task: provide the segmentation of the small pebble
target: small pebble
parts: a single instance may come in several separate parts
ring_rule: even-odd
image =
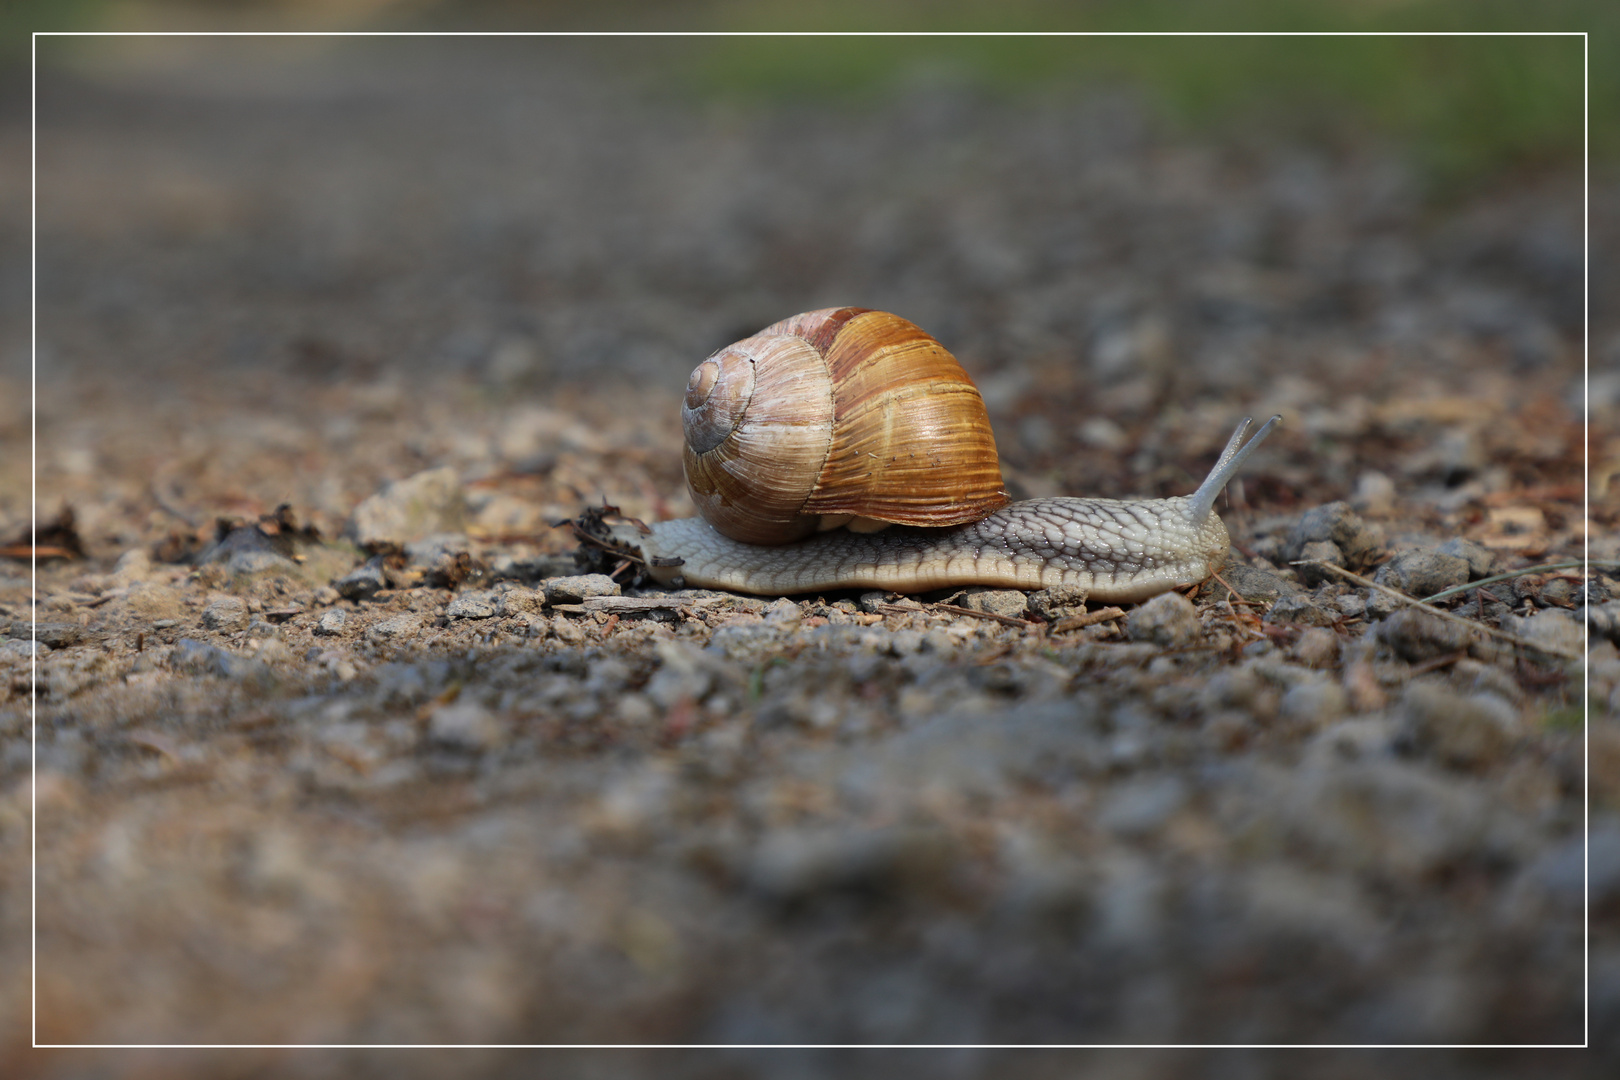
[[[1080,586],[1070,585],[1060,585],[1030,593],[1027,598],[1027,605],[1030,611],[1048,621],[1054,622],[1062,618],[1083,613],[1090,592]]]
[[[1348,619],[1358,619],[1364,617],[1367,611],[1367,599],[1358,593],[1349,593],[1332,598],[1332,604]]]
[[[242,599],[235,597],[220,597],[211,601],[202,613],[202,622],[205,628],[220,632],[230,632],[245,629],[248,623],[249,616],[247,606]]]
[[[437,533],[452,533],[461,531],[467,511],[464,493],[455,469],[444,467],[423,472],[388,485],[382,491],[367,498],[356,507],[351,524],[352,536],[361,546],[376,549],[377,545],[403,545]]]
[[[1217,581],[1213,577],[1203,585],[1198,594],[1200,599],[1222,601],[1229,599],[1228,584],[1240,599],[1255,603],[1268,603],[1282,596],[1300,592],[1299,587],[1273,570],[1234,563],[1221,569],[1220,574],[1223,581]]]
[[[1540,598],[1541,603],[1568,608],[1574,606],[1578,590],[1577,584],[1567,578],[1557,577],[1546,581],[1541,589]]]
[[[801,611],[798,604],[791,600],[784,598],[773,603],[766,609],[765,616],[767,624],[781,630],[797,630],[801,624]]]
[[[1364,616],[1370,620],[1382,620],[1394,613],[1409,607],[1393,596],[1378,590],[1367,589],[1363,598]]]
[[[545,594],[538,590],[523,588],[512,588],[501,594],[497,607],[499,614],[505,616],[528,615],[532,616],[540,614],[545,603]]]
[[[9,628],[9,633],[12,638],[27,640],[35,640],[53,649],[65,648],[78,643],[82,636],[82,629],[77,623],[57,622],[47,622],[31,623],[27,621],[16,621]]]
[[[552,618],[550,625],[551,633],[560,641],[566,644],[574,645],[583,642],[586,636],[584,629],[561,613]]]
[[[342,608],[330,610],[322,614],[314,629],[314,633],[321,636],[336,636],[342,634],[348,622],[348,613]]]
[[[620,586],[607,575],[597,574],[586,574],[546,579],[538,584],[543,591],[546,603],[550,605],[565,604],[578,604],[590,597],[621,596]]]
[[[12,639],[0,643],[0,659],[20,659],[35,656],[42,657],[49,654],[52,650],[49,646],[42,642]]]
[[[1193,644],[1202,639],[1203,633],[1193,603],[1177,592],[1167,592],[1151,599],[1131,611],[1126,620],[1126,633],[1132,641],[1149,642],[1171,648]]]
[[[152,571],[151,558],[145,549],[138,548],[125,551],[115,564],[112,576],[114,587],[123,587],[150,578]]]
[[[967,590],[957,602],[959,606],[972,610],[1013,618],[1024,618],[1028,611],[1028,597],[1024,592],[1016,590],[981,588],[975,587]]]
[[[453,619],[486,619],[495,616],[497,612],[497,596],[493,591],[480,590],[457,595],[446,608],[446,615]]]
[[[389,585],[380,558],[376,557],[333,582],[333,586],[340,597],[352,600],[366,600]]]
[[[1441,544],[1436,550],[1440,554],[1463,558],[1468,566],[1469,580],[1477,580],[1490,575],[1493,571],[1496,557],[1495,552],[1491,549],[1474,541],[1459,537],[1454,537]]]
[[[1338,621],[1336,612],[1327,609],[1305,594],[1295,594],[1281,597],[1269,608],[1264,617],[1264,622],[1297,624],[1315,627],[1331,627]]]
[[[858,599],[859,611],[867,613],[878,613],[880,606],[889,603],[890,594],[884,591],[873,590],[861,594]]]
[[[1383,542],[1381,530],[1374,526],[1369,526],[1353,511],[1348,503],[1340,501],[1323,505],[1305,513],[1291,532],[1283,550],[1284,559],[1289,562],[1301,558],[1306,544],[1325,541],[1333,543],[1343,555],[1348,568],[1353,569],[1367,565],[1376,555]]]
[[[1433,551],[1408,550],[1399,553],[1379,568],[1373,579],[1377,583],[1396,589],[1414,598],[1423,599],[1450,588],[1467,583],[1471,569],[1468,560],[1462,557]]]
[[[1325,566],[1346,567],[1346,559],[1340,548],[1331,541],[1309,541],[1302,546],[1298,555],[1301,564],[1295,567],[1304,583],[1311,587],[1343,580]]]
[[[371,627],[367,632],[367,636],[376,639],[400,637],[409,635],[418,631],[423,623],[420,616],[408,613],[394,616],[379,622]]]

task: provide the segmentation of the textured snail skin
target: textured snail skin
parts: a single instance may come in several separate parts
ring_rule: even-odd
[[[871,535],[835,530],[782,546],[748,545],[726,538],[700,518],[660,522],[637,540],[649,561],[681,559],[677,567],[652,566],[651,573],[661,584],[723,589],[760,594],[785,594],[857,587],[915,592],[968,584],[1037,590],[1067,584],[1087,589],[1095,602],[1131,602],[1204,580],[1225,561],[1229,546],[1227,531],[1217,515],[1209,512],[1197,526],[1190,518],[1190,497],[1124,502],[1106,499],[1050,498],[1017,502],[971,524],[943,529],[896,526]]]
[[[1057,497],[1021,501],[1002,508],[975,522],[946,528],[894,526],[877,533],[822,532],[790,544],[762,546],[731,540],[697,517],[653,524],[646,533],[629,526],[615,528],[615,539],[639,549],[653,578],[665,586],[714,588],[773,595],[862,587],[912,593],[971,584],[1036,590],[1065,584],[1085,588],[1096,602],[1133,602],[1205,580],[1225,562],[1229,549],[1228,531],[1212,507],[1217,496],[1281,418],[1274,417],[1245,445],[1249,419],[1240,423],[1206,479],[1192,495],[1147,501]]]

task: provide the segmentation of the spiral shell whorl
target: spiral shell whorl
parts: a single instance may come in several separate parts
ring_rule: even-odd
[[[798,337],[760,334],[720,351],[695,370],[682,411],[686,442],[683,459],[689,489],[701,515],[723,533],[746,543],[777,544],[805,536],[815,529],[818,519],[800,514],[819,477],[832,436],[832,392],[825,365],[819,353]],[[715,363],[712,381],[704,369]]]
[[[955,525],[980,518],[1007,503],[986,410],[976,388],[952,355],[918,327],[891,314],[857,308],[829,308],[793,316],[710,356],[691,375],[682,412],[687,444],[684,459],[689,488],[702,516],[724,535],[749,544],[781,544],[851,518],[929,526]]]

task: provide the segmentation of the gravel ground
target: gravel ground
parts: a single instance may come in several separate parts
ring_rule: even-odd
[[[30,643],[27,563],[0,560],[0,819],[5,1025],[28,1028],[29,672],[38,674],[38,1039],[47,1042],[1549,1043],[1583,1040],[1583,616],[1590,616],[1591,1015],[1595,1035],[1620,1024],[1620,590],[1615,572],[1547,571],[1468,591],[1442,605],[1517,642],[1408,609],[1385,594],[1289,562],[1323,557],[1413,596],[1581,553],[1620,559],[1620,335],[1595,325],[1591,441],[1582,448],[1580,177],[1544,170],[1438,202],[1378,148],[1164,133],[1125,93],[1001,99],[931,76],[870,107],[701,105],[658,91],[656,51],[398,42],[324,51],[81,58],[41,74],[39,486],[44,515],[70,509],[39,572],[39,647]],[[1169,495],[1192,490],[1240,415],[1286,418],[1222,510],[1236,544],[1224,580],[1073,631],[1058,598],[1010,593],[749,598],[581,577],[561,520],[604,498],[643,519],[685,515],[676,401],[689,369],[710,350],[790,313],[841,302],[900,312],[951,346],[985,392],[1011,484],[1020,494]],[[8,1055],[6,1075],[428,1075],[443,1057]],[[968,1050],[903,1062],[928,1075],[1255,1074],[1300,1062],[1248,1054],[1006,1058]],[[895,1059],[735,1051],[709,1057],[557,1056],[566,1075],[877,1075]],[[1314,1058],[1322,1075],[1602,1075],[1616,1066],[1613,1042],[1587,1055]],[[0,387],[0,544],[27,528],[26,367]],[[449,1060],[460,1071],[502,1074],[530,1061],[492,1053]],[[8,344],[22,358],[26,310],[10,289]],[[21,148],[28,117],[11,107],[0,139]],[[6,154],[5,185],[20,191],[26,154]]]

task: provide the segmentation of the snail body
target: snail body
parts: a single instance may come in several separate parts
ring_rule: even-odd
[[[896,315],[845,307],[797,315],[712,355],[692,373],[683,409],[688,485],[703,517],[613,529],[614,542],[638,550],[654,580],[667,586],[716,588],[771,595],[860,587],[912,592],[968,585],[1037,589],[1068,585],[1084,588],[1096,602],[1131,602],[1204,580],[1226,560],[1229,534],[1213,509],[1216,497],[1281,418],[1274,416],[1245,444],[1249,420],[1240,423],[1207,478],[1192,495],[1150,500],[1050,498],[1011,502],[1004,489],[983,401],[958,363],[935,340]]]
[[[1224,561],[1228,547],[1227,531],[1214,513],[1196,526],[1187,514],[1188,498],[1134,501],[1065,498],[1018,501],[978,521],[944,529],[901,526],[866,534],[841,530],[819,533],[793,544],[769,546],[744,544],[724,536],[699,517],[658,523],[639,542],[654,579],[671,587],[692,586],[773,595],[857,587],[914,593],[968,584],[1034,590],[1069,584],[1086,589],[1093,600],[1128,603],[1203,580]]]

